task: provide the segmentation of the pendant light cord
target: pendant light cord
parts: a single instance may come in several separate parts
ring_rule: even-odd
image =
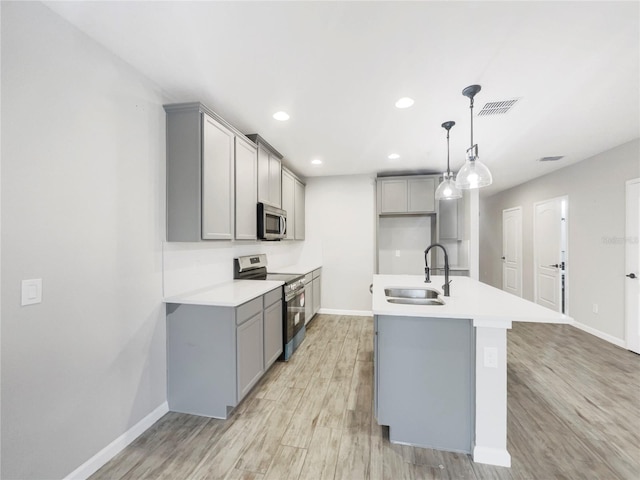
[[[471,130],[470,128],[471,136],[471,141],[470,146],[472,149],[474,144],[473,141],[473,116],[474,98],[470,96],[470,118]]]
[[[447,177],[450,178],[451,174],[450,167],[449,154],[450,150],[449,145],[449,129],[447,129]]]

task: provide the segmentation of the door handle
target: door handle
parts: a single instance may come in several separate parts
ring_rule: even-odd
[[[638,277],[634,274],[636,273],[629,273],[631,274],[627,274],[626,277],[628,277],[632,279],[634,279]]]
[[[549,265],[547,266],[552,267],[558,268],[561,266],[558,264],[551,264],[553,265]]]

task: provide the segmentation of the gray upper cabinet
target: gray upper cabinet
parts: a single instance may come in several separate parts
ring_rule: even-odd
[[[458,211],[461,199],[450,199],[448,200],[441,200],[439,204],[439,213],[438,217],[439,223],[439,240],[458,240],[460,232],[458,226]]]
[[[258,202],[266,203],[281,209],[281,163],[282,155],[275,150],[269,143],[257,134],[251,134],[246,136],[258,145],[258,181],[257,190]]]
[[[231,240],[234,236],[235,173],[234,162],[238,162],[243,172],[251,170],[248,159],[252,145],[243,135],[211,110],[199,103],[164,105],[167,116],[167,241]],[[249,215],[249,207],[241,203],[242,223],[236,231],[237,238],[250,238],[255,239],[255,212]],[[243,191],[254,188],[255,183],[247,184],[242,183],[239,188]],[[235,140],[242,139],[242,143]],[[249,222],[254,224],[251,228]]]
[[[232,132],[217,122],[209,115],[203,112],[202,180],[202,239],[223,240],[228,240],[232,238],[233,219],[233,206],[232,202],[233,180],[234,136]]]
[[[236,137],[235,142],[235,239],[240,240],[257,240],[257,224],[256,220],[257,204],[257,150],[254,144],[239,137]]]
[[[297,179],[295,179],[294,193],[295,205],[295,240],[305,240],[305,185]]]
[[[378,178],[377,182],[378,204],[378,214],[400,214],[435,213],[435,197],[436,177],[432,176],[414,176],[412,177],[398,177]]]
[[[304,240],[305,236],[305,185],[291,172],[283,167],[282,172],[282,209],[287,212],[287,222],[286,239],[295,240]]]
[[[287,216],[286,239],[291,240],[295,239],[295,180],[292,174],[286,170],[282,170],[282,209],[287,212]]]

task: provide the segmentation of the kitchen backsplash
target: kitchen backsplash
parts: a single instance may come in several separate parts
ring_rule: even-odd
[[[241,243],[230,245],[228,241],[223,243],[211,242],[193,243],[163,242],[163,295],[167,297],[225,282],[233,279],[233,259],[239,256],[266,252],[269,264],[268,268],[272,271],[278,268],[300,263],[303,246],[303,242],[278,241],[280,242],[261,242]]]

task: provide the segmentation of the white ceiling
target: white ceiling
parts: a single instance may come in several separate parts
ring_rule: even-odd
[[[201,101],[245,133],[259,133],[285,156],[285,163],[302,176],[357,174],[396,171],[444,171],[446,163],[446,134],[440,123],[451,119],[457,122],[451,133],[452,170],[461,168],[470,139],[469,100],[460,93],[464,87],[479,83],[483,90],[475,97],[475,113],[487,102],[516,98],[522,98],[507,115],[474,118],[474,139],[479,145],[480,158],[491,168],[495,183],[483,193],[499,191],[586,158],[640,136],[640,2],[602,2],[450,2],[237,2],[45,2],[48,6],[155,82],[174,102]],[[415,98],[415,106],[404,110],[395,109],[394,102],[403,95]],[[270,116],[280,109],[292,115],[288,122],[278,122]],[[566,158],[556,163],[540,163],[538,158],[563,154]],[[394,162],[386,157],[394,151],[402,157]],[[316,157],[324,161],[320,167],[309,164]]]

